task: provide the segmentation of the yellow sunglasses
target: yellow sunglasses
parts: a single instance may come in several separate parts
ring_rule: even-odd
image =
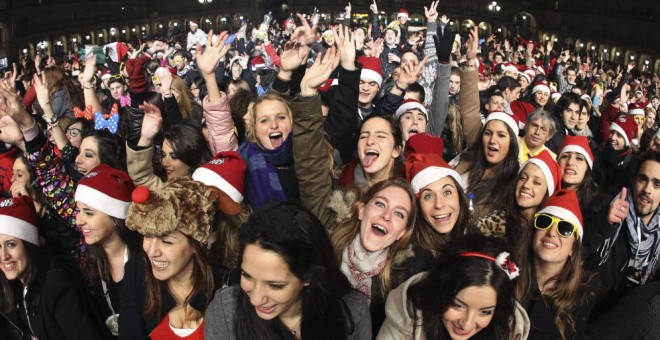
[[[534,227],[539,230],[546,230],[550,228],[553,224],[556,224],[557,231],[560,236],[567,238],[571,236],[578,230],[579,230],[577,226],[571,222],[567,221],[551,215],[540,213],[536,213],[534,221]]]

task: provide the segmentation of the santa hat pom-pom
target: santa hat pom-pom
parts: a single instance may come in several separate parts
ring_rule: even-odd
[[[150,196],[150,192],[148,188],[144,186],[140,186],[136,188],[132,191],[131,197],[133,202],[136,203],[142,203],[146,202],[149,198]]]

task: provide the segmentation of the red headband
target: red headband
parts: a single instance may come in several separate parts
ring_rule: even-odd
[[[483,258],[489,260],[493,262],[506,273],[510,280],[512,280],[519,276],[519,269],[516,264],[512,261],[508,252],[503,252],[499,254],[497,258],[483,253],[477,252],[462,252],[457,256],[466,257],[478,257]]]

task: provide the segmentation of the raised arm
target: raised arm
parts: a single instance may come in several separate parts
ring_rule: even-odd
[[[468,47],[466,55],[467,62],[461,69],[461,82],[465,85],[461,87],[460,104],[461,119],[463,120],[464,131],[467,145],[472,145],[478,138],[481,127],[480,111],[480,103],[478,85],[479,78],[478,73],[478,69],[476,55],[479,49],[478,42],[478,29],[476,26],[471,29],[468,41]]]

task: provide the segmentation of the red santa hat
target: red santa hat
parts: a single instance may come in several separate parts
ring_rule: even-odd
[[[464,188],[460,175],[438,155],[433,153],[429,154],[424,154],[414,153],[407,156],[405,163],[406,178],[410,183],[416,195],[420,193],[423,188],[436,181],[449,176],[453,178],[463,190]]]
[[[551,195],[556,191],[561,188],[561,170],[558,164],[552,157],[550,153],[546,150],[542,150],[539,154],[531,158],[520,167],[519,173],[529,164],[534,164],[540,168],[545,178],[547,185],[548,194]]]
[[[101,80],[103,80],[111,78],[112,75],[109,69],[108,69],[101,71]]]
[[[548,198],[543,207],[538,213],[541,214],[547,214],[555,216],[571,223],[577,226],[577,237],[581,242],[583,235],[583,221],[578,199],[576,192],[572,190],[560,190]]]
[[[514,72],[517,74],[519,71],[515,64],[514,64],[510,62],[507,62],[503,63],[503,72],[509,71]]]
[[[199,26],[197,22],[193,21],[190,21],[189,24],[191,27],[193,27],[191,26],[197,27]]]
[[[402,17],[410,18],[409,17],[409,13],[406,9],[402,8],[398,11],[397,18]]]
[[[519,122],[516,116],[512,115],[502,112],[495,111],[490,113],[487,117],[484,125],[487,125],[489,121],[495,120],[499,120],[505,123],[513,132],[515,136],[511,136],[511,140],[517,141],[517,137],[520,131],[519,126]]]
[[[75,193],[75,200],[115,218],[124,219],[127,217],[128,209],[132,201],[131,194],[134,188],[133,182],[128,174],[120,170],[115,169],[105,164],[101,164],[91,171],[80,180]]]
[[[630,144],[637,136],[638,129],[633,117],[626,115],[621,115],[613,121],[610,125],[610,131],[615,131],[619,133],[623,138],[625,142],[625,146],[629,146]]]
[[[589,141],[587,137],[583,136],[573,136],[567,135],[559,151],[558,155],[560,156],[564,153],[569,152],[574,152],[580,154],[585,157],[587,163],[590,169],[593,169],[594,156],[589,145]]]
[[[549,96],[551,93],[550,88],[546,80],[541,80],[534,83],[531,93],[533,94],[537,92],[537,91],[541,91],[545,93]]]
[[[380,59],[376,57],[370,57],[362,56],[358,58],[358,62],[362,65],[361,75],[360,78],[363,79],[373,81],[377,83],[380,88],[383,80],[381,64]]]
[[[520,73],[519,76],[519,80],[521,77],[526,79],[527,83],[531,83],[532,79],[526,71],[524,73]]]
[[[528,116],[536,109],[532,104],[524,102],[519,100],[516,100],[510,103],[509,108],[510,112],[506,112],[513,115],[518,123],[518,127],[521,131],[525,127],[527,120]]]
[[[402,115],[408,111],[415,109],[416,109],[422,112],[425,116],[428,121],[428,112],[424,105],[420,102],[414,99],[409,98],[411,99],[405,99],[396,111],[395,114],[395,119],[398,120],[401,116]]]
[[[257,57],[253,57],[250,61],[251,69],[252,71],[256,71],[260,69],[262,69],[266,67],[266,64],[264,58],[260,56],[255,56]]]
[[[535,70],[531,69],[528,69],[524,71],[523,74],[525,74],[530,78],[530,84],[532,80],[536,77],[536,73]]]
[[[629,105],[628,115],[645,115],[645,110],[646,104],[644,103],[633,103]]]
[[[556,103],[559,99],[561,97],[561,93],[554,91],[552,92],[551,93],[551,99]]]
[[[0,199],[0,234],[18,238],[22,240],[38,246],[39,244],[39,237],[38,230],[36,226],[37,217],[33,202],[31,198],[27,196],[20,196],[22,197]]]
[[[410,136],[406,143],[404,151],[406,155],[414,153],[426,154],[433,153],[442,157],[443,153],[444,142],[442,138],[433,135],[429,133],[423,132],[425,133],[418,133]]]
[[[244,175],[247,168],[246,164],[239,154],[234,151],[228,151],[224,152],[220,152],[211,160],[195,170],[192,176],[193,179],[212,187],[219,189],[221,196],[219,200],[219,209],[229,215],[234,215],[240,212],[242,208],[241,203],[244,197]]]

